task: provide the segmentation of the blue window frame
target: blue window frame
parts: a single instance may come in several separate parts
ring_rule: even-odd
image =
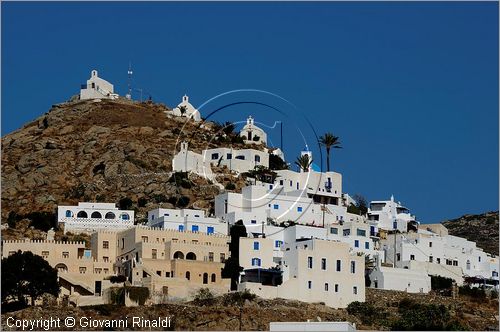
[[[69,217],[67,218],[72,217],[72,212],[69,210],[67,210],[65,215],[67,216],[65,217]]]
[[[302,212],[303,210],[303,208],[299,206],[298,208],[297,206],[297,212]]]
[[[272,190],[273,189],[273,185],[269,185],[269,189]]]
[[[257,223],[256,220],[251,220],[251,224],[256,224]]]
[[[184,225],[179,225],[178,228],[179,231],[184,231]]]
[[[252,258],[252,266],[261,266],[261,259],[259,258]]]
[[[227,155],[226,159],[229,159],[227,160],[232,159],[232,154],[231,153],[227,153]]]
[[[253,244],[253,249],[255,250],[259,250],[260,246],[259,242],[255,241]]]
[[[369,249],[369,242],[365,242],[365,249]]]
[[[277,210],[278,208],[279,210],[279,205],[278,204],[274,204],[273,207],[273,209]]]
[[[355,243],[354,244],[356,248],[359,248],[359,240],[355,240]]]
[[[214,227],[208,226],[207,229],[207,234],[213,234],[214,232]]]
[[[192,225],[192,232],[198,232],[199,230],[199,229],[198,225]]]
[[[330,229],[330,233],[333,234],[338,234],[338,229],[336,228],[331,227]]]
[[[280,248],[281,247],[283,242],[279,240],[275,240],[275,246],[276,248]]]
[[[397,222],[395,222],[397,221],[393,222],[393,228],[396,229],[397,229]]]

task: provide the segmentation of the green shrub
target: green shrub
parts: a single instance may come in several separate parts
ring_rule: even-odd
[[[208,306],[214,304],[215,300],[215,296],[209,288],[201,288],[195,293],[193,302],[198,305],[206,305]]]
[[[348,313],[357,317],[361,319],[364,324],[371,324],[375,320],[376,316],[381,313],[371,304],[366,302],[353,301],[349,304],[347,308]]]
[[[236,189],[236,185],[235,184],[230,182],[231,183],[226,184],[225,189],[228,190],[234,190]]]
[[[185,196],[181,196],[177,201],[177,206],[183,208],[188,206],[190,201],[189,197]]]
[[[125,282],[127,278],[123,275],[119,275],[115,276],[111,276],[109,279],[111,283],[120,283]]]
[[[232,292],[224,295],[223,300],[223,304],[226,306],[235,305],[239,305],[239,306],[243,305],[246,300],[251,301],[253,301],[256,297],[256,295],[252,293],[247,289],[243,290],[245,291],[236,292]]]
[[[405,299],[400,301],[398,311],[400,318],[391,324],[391,330],[437,330],[463,329],[464,327],[451,318],[449,311],[444,305],[426,304],[419,303],[410,299]]]
[[[138,200],[138,206],[141,207],[145,207],[148,202],[146,198],[144,197],[140,197]]]
[[[431,289],[434,290],[440,290],[449,289],[451,288],[453,283],[453,279],[444,277],[437,275],[431,275]]]
[[[459,294],[462,295],[471,297],[475,299],[486,299],[486,293],[484,289],[477,287],[470,287],[469,285],[459,286]]]
[[[133,202],[132,201],[129,197],[125,197],[120,199],[118,204],[120,209],[123,210],[129,210],[132,206]]]

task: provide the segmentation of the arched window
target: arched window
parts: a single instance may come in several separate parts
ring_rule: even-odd
[[[196,256],[193,252],[189,252],[186,256],[186,259],[189,260],[196,260]]]
[[[214,283],[216,282],[216,275],[214,272],[211,276],[211,282]]]
[[[112,212],[108,212],[107,214],[106,212],[105,219],[115,219],[116,217],[114,213]]]
[[[58,272],[67,272],[68,270],[67,266],[65,264],[61,263],[60,263],[56,265],[55,268]]]
[[[66,210],[65,215],[68,219],[69,218],[73,217],[73,212],[69,210]]]
[[[84,211],[79,211],[77,215],[77,218],[88,218],[88,216],[86,212]]]
[[[184,259],[184,254],[180,251],[176,251],[174,254],[173,258],[176,259]]]
[[[190,280],[190,273],[188,270],[185,275],[187,280]]]
[[[256,163],[260,163],[261,159],[259,155],[255,155],[255,161]]]
[[[102,218],[102,217],[101,213],[100,213],[96,211],[91,214],[91,218]]]
[[[204,273],[203,276],[203,284],[208,284],[208,273]]]
[[[130,218],[130,216],[126,213],[122,213],[120,216],[121,219],[124,220],[129,220]]]
[[[470,270],[470,260],[467,260],[466,265],[466,269],[469,270]]]

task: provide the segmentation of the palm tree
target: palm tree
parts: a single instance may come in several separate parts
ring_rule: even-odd
[[[302,155],[296,159],[295,163],[302,171],[307,172],[309,171],[309,167],[310,167],[312,163],[312,159],[310,159],[309,155],[305,154],[303,155]]]
[[[319,138],[319,141],[320,145],[324,146],[326,150],[327,158],[327,170],[329,173],[330,169],[330,152],[331,148],[338,148],[336,149],[342,148],[340,144],[342,144],[341,143],[338,136],[336,136],[329,132],[328,132]]]

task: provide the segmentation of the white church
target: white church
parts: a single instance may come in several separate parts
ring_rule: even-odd
[[[95,69],[91,71],[91,75],[86,84],[82,84],[80,92],[80,100],[99,99],[117,99],[119,95],[114,93],[114,88],[112,84],[98,76],[98,72]]]

